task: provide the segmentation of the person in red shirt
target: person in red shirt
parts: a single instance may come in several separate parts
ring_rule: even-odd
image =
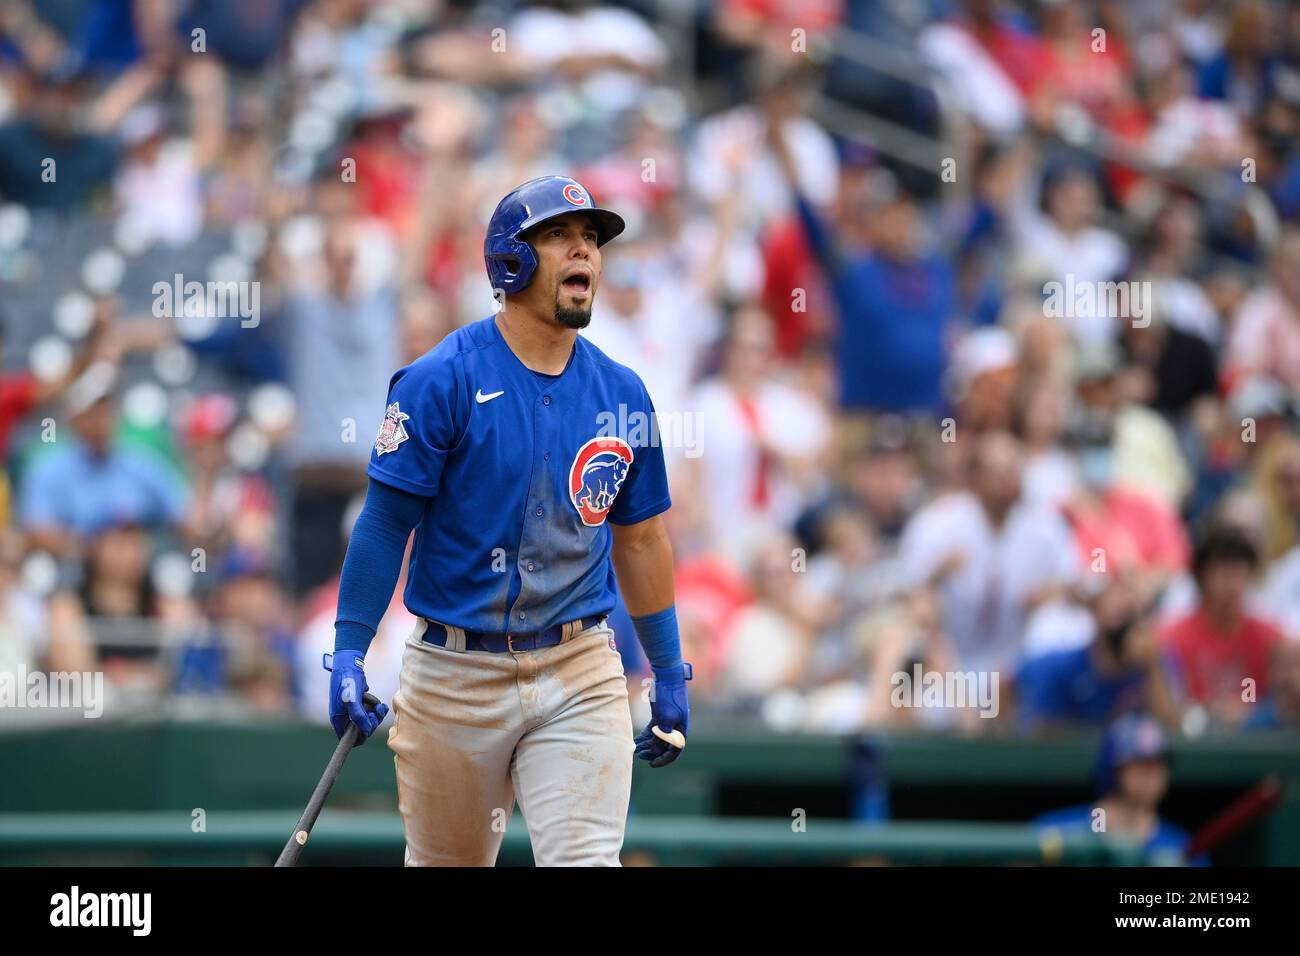
[[[1176,511],[1158,498],[1141,489],[1117,484],[1113,474],[1113,454],[1110,445],[1086,441],[1075,449],[1081,472],[1079,485],[1063,505],[1063,513],[1073,529],[1082,560],[1098,572],[1111,568],[1134,577],[1142,590],[1153,593],[1186,568],[1190,549],[1185,529]],[[1106,565],[1097,565],[1103,557]]]
[[[1273,652],[1282,636],[1274,627],[1246,611],[1246,597],[1259,560],[1256,548],[1240,530],[1225,527],[1211,530],[1197,546],[1192,565],[1200,596],[1199,604],[1190,614],[1169,624],[1162,633],[1162,641],[1178,666],[1188,698],[1208,709],[1213,718],[1230,725],[1238,725],[1251,716],[1254,705],[1268,693]]]

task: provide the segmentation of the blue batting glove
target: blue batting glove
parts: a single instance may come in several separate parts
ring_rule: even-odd
[[[635,740],[635,757],[649,761],[652,768],[659,768],[674,762],[683,750],[657,737],[651,728],[656,727],[666,734],[675,730],[680,731],[683,737],[688,737],[690,726],[688,697],[685,682],[693,677],[692,666],[685,662],[678,668],[662,671],[656,669],[651,698],[651,721]]]
[[[360,732],[355,746],[361,746],[382,722],[390,709],[383,703],[378,704],[374,711],[366,710],[363,697],[369,688],[364,673],[364,659],[352,652],[344,650],[334,655],[324,654],[323,664],[331,673],[329,697],[329,710],[330,720],[338,738],[342,739],[350,723],[356,725]]]

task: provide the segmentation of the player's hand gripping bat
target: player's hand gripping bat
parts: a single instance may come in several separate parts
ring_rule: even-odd
[[[655,736],[669,744],[679,749],[684,749],[686,745],[686,739],[680,731],[675,729],[666,734],[657,727],[652,724],[651,729]]]
[[[296,865],[312,829],[348,755],[355,745],[360,731],[356,724],[350,722],[344,734],[340,739],[294,830],[275,863],[275,867],[288,867]],[[367,710],[374,710],[379,704],[378,697],[368,692],[362,697]]]

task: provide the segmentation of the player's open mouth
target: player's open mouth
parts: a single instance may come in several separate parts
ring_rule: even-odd
[[[590,277],[584,273],[576,273],[569,276],[563,280],[562,285],[565,291],[574,294],[582,294],[588,292],[590,285]]]

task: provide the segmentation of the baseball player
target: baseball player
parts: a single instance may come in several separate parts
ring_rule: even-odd
[[[1139,712],[1130,712],[1116,719],[1107,729],[1097,759],[1095,771],[1097,795],[1094,803],[1044,813],[1032,822],[1041,829],[1125,837],[1141,842],[1154,862],[1165,856],[1181,857],[1189,842],[1189,835],[1178,827],[1159,816],[1157,810],[1168,789],[1170,749],[1166,736],[1157,719]],[[1200,854],[1187,861],[1191,866],[1207,866],[1210,862],[1208,855]]]
[[[601,247],[625,229],[619,215],[597,207],[588,191],[573,179],[552,175],[527,182],[500,200],[483,243],[488,276],[504,306],[498,314],[461,328],[392,378],[383,419],[369,463],[369,493],[350,539],[341,579],[330,691],[330,718],[340,737],[352,721],[367,738],[383,720],[388,708],[364,709],[364,656],[395,586],[409,532],[415,528],[404,601],[418,622],[406,644],[389,739],[395,762],[408,865],[493,865],[514,803],[518,799],[538,865],[618,865],[628,808],[633,754],[659,768],[677,759],[689,733],[689,709],[674,606],[672,554],[662,515],[671,507],[662,452],[646,429],[619,435],[613,423],[650,420],[654,407],[637,373],[612,361],[582,337],[601,278]],[[633,741],[624,671],[606,618],[616,604],[615,577],[654,674],[650,725]]]

